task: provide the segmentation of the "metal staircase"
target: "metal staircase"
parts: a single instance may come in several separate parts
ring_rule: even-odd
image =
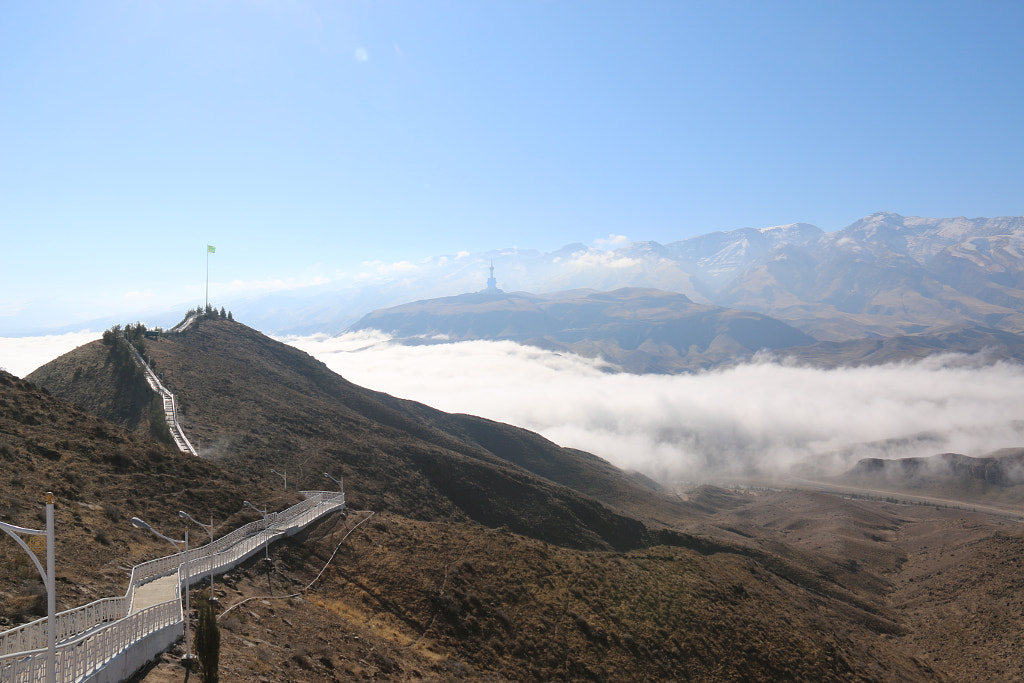
[[[166,423],[177,448],[182,452],[189,453],[198,457],[198,453],[188,440],[177,419],[175,396],[160,381],[155,373],[133,346],[131,346],[136,364],[143,369],[147,382],[152,389],[161,395]]]

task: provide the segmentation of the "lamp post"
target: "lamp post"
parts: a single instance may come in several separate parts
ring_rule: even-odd
[[[323,472],[324,476],[332,481],[339,486],[339,492],[344,493],[343,486],[343,477],[340,479],[338,479],[326,472]]]
[[[262,514],[264,521],[264,539],[265,561],[269,562],[268,540],[267,517],[267,510],[265,507],[262,511],[248,501],[243,501],[244,505]]]
[[[205,529],[209,533],[211,545],[214,541],[213,522],[213,517],[211,513],[211,521],[209,526],[199,522],[185,511],[179,511],[179,517],[192,522]],[[214,594],[214,569],[212,556],[210,556],[210,595],[209,600],[213,602],[218,601]]]
[[[277,472],[275,469],[271,468],[271,472],[277,475],[282,477],[284,481],[284,488],[287,489],[287,474],[285,473]]]
[[[50,492],[46,493],[46,530],[30,529],[0,522],[0,529],[7,533],[26,551],[38,570],[47,591],[47,656],[45,677],[46,683],[56,683],[56,624],[55,593],[54,508],[54,495]],[[45,571],[35,554],[18,534],[46,537],[46,567]]]
[[[175,540],[160,533],[144,521],[137,517],[132,517],[130,522],[134,527],[148,531],[172,544],[180,555],[184,552],[182,563],[184,567],[185,579],[185,624],[184,628],[186,645],[186,653],[182,660],[187,662],[193,658],[191,651],[190,608],[190,594],[189,585],[190,579],[188,561],[188,528],[185,529],[184,540]],[[178,544],[184,543],[184,551]]]

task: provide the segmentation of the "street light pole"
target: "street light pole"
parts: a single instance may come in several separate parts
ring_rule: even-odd
[[[264,537],[265,561],[269,562],[268,540],[267,515],[267,509],[265,508],[261,510],[248,501],[243,501],[244,505],[262,514],[264,521]]]
[[[49,583],[47,590],[48,594],[47,601],[48,625],[47,644],[48,650],[47,675],[50,681],[56,682],[56,628],[55,587],[55,540],[54,517],[54,497],[51,492],[47,492],[46,499],[46,530],[47,552],[47,576]]]
[[[46,493],[46,530],[30,529],[0,522],[0,529],[7,533],[26,551],[38,570],[47,592],[47,642],[46,683],[56,683],[56,628],[55,589],[54,506],[54,495],[50,492]],[[34,535],[43,535],[46,539],[46,569],[44,570],[36,555],[17,534]]]
[[[286,473],[282,474],[281,472],[277,472],[275,469],[271,468],[271,472],[278,475],[282,477],[284,481],[284,488],[287,489],[287,475]]]
[[[172,539],[160,533],[144,521],[137,517],[132,517],[130,522],[134,527],[148,531],[172,544],[180,555],[183,551],[178,544],[183,542],[184,546],[183,562],[185,579],[185,623],[184,627],[186,646],[186,653],[183,659],[187,662],[193,658],[191,651],[190,606],[190,594],[189,585],[190,581],[188,556],[189,546],[189,536],[188,531],[186,527],[183,540]]]
[[[184,511],[179,511],[179,517],[191,521],[209,532],[210,540],[211,545],[214,541],[213,522],[213,517],[211,513],[211,521],[209,526],[199,522]],[[212,555],[210,555],[210,601],[216,602],[218,600],[214,595],[214,569]]]
[[[338,479],[326,472],[323,472],[325,477],[331,480],[339,486],[339,492],[344,493],[343,484],[343,477],[340,479]]]

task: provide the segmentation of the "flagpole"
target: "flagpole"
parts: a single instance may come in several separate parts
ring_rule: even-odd
[[[215,253],[215,246],[207,244],[206,249],[206,298],[204,310],[209,308],[209,257],[210,253]]]

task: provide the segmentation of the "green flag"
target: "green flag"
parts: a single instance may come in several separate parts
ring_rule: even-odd
[[[216,249],[216,247],[211,245],[207,245],[208,254],[209,253],[215,253]]]

